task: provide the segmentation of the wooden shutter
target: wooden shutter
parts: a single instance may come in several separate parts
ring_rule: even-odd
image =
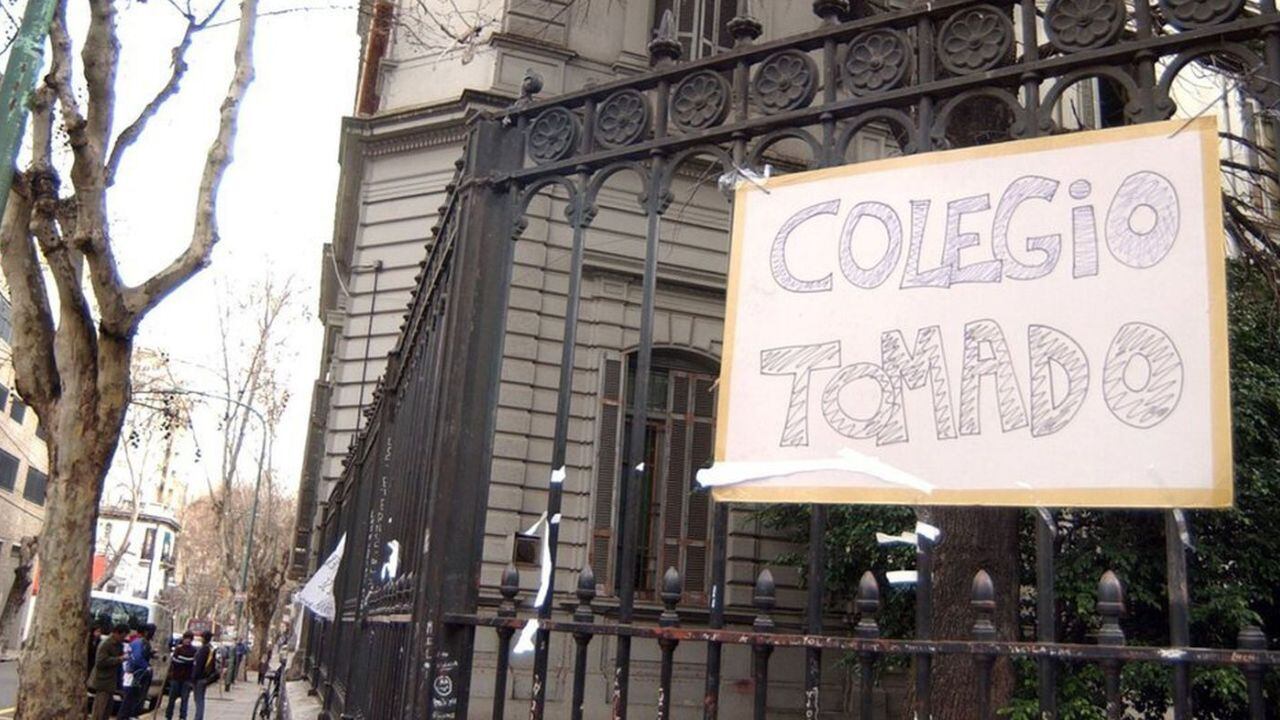
[[[710,509],[709,494],[697,484],[696,475],[698,470],[711,465],[714,448],[714,403],[713,378],[698,375],[692,385],[693,407],[689,456],[689,467],[686,484],[688,495],[688,518],[685,531],[686,552],[685,587],[690,594],[702,594],[706,592]]]
[[[619,467],[618,453],[621,410],[622,372],[621,360],[607,358],[603,364],[603,376],[596,463],[597,482],[593,514],[593,528],[591,552],[592,567],[598,586],[612,587],[610,576],[614,520],[613,510],[616,484]]]
[[[689,374],[673,371],[670,375],[671,394],[670,413],[668,417],[668,453],[665,471],[662,506],[662,532],[663,552],[658,578],[671,566],[683,571],[681,548],[684,539],[685,513],[688,471],[689,426],[688,417],[690,383]]]

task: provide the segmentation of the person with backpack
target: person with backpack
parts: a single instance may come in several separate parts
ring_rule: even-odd
[[[205,708],[205,697],[208,686],[215,684],[220,676],[220,670],[217,659],[217,654],[212,644],[212,631],[203,631],[202,636],[202,645],[197,651],[193,661],[192,679],[193,683],[193,694],[195,702],[195,720],[203,720]]]
[[[118,713],[118,720],[129,720],[141,714],[143,704],[151,684],[153,672],[151,664],[154,653],[151,642],[156,629],[156,625],[148,623],[138,628],[132,636],[126,650],[126,657],[124,665],[124,697]]]

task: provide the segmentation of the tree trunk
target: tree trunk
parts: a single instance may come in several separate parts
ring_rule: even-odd
[[[32,572],[39,539],[33,536],[22,538],[20,543],[18,564],[14,569],[14,576],[3,607],[0,611],[0,650],[7,649],[4,634],[4,630],[17,616],[26,600],[26,594],[32,583],[33,579]]]
[[[43,536],[48,540],[39,544],[40,576],[33,631],[20,662],[20,675],[23,680],[19,687],[16,716],[29,720],[62,720],[84,716],[85,680],[82,667],[83,650],[88,632],[87,604],[90,588],[94,537],[102,476],[106,466],[96,466],[88,460],[75,461],[67,455],[92,455],[100,452],[81,443],[50,450],[51,457],[60,452],[63,456],[51,473]]]
[[[246,659],[249,664],[249,668],[256,671],[264,652],[271,647],[270,631],[271,627],[271,619],[264,621],[255,615],[252,621],[254,640],[251,652]]]
[[[1018,633],[1019,601],[1019,527],[1022,511],[1015,508],[935,508],[929,508],[929,522],[941,530],[940,543],[935,547],[933,569],[933,626],[935,639],[971,640],[975,614],[970,604],[974,576],[980,570],[986,570],[991,576],[995,589],[996,610],[992,619],[1000,640],[1016,640]],[[978,684],[974,657],[962,655],[941,655],[933,658],[932,703],[934,720],[971,720],[978,705]],[[993,678],[992,708],[1002,708],[1011,698],[1016,685],[1012,665],[1006,658],[996,661]]]
[[[38,554],[39,582],[33,630],[21,657],[16,717],[26,720],[63,720],[83,716],[86,679],[82,665],[89,624],[88,612],[97,519],[105,476],[117,446],[129,397],[131,340],[104,335],[79,343],[59,329],[59,361],[63,366],[61,392],[56,401],[46,405],[40,418],[51,428],[48,440],[49,478],[45,517]]]

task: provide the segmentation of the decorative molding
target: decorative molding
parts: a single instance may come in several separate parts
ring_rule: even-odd
[[[365,141],[362,145],[362,156],[367,157],[377,157],[447,145],[461,145],[466,138],[467,130],[465,123],[459,119],[443,126],[435,126],[419,129],[389,138]]]
[[[723,300],[726,292],[726,277],[721,273],[659,262],[658,270],[658,286],[679,287],[701,292],[709,296]],[[624,277],[630,280],[637,280],[643,277],[643,258],[636,258],[585,248],[584,253],[584,273],[590,271]]]
[[[563,45],[508,32],[497,32],[490,37],[489,42],[492,46],[502,49],[518,49],[552,56],[566,62],[579,57],[579,53],[568,48]]]

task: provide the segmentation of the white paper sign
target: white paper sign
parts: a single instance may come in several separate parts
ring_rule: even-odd
[[[334,594],[334,584],[338,568],[341,562],[345,546],[345,533],[339,540],[334,550],[324,563],[295,596],[295,601],[300,603],[318,616],[327,620],[333,620],[336,613],[336,600]]]
[[[742,183],[737,190],[715,466],[698,474],[718,499],[740,501],[1147,507],[1225,506],[1232,501],[1222,218],[1215,119],[1172,121],[878,161],[770,179],[763,187]]]

